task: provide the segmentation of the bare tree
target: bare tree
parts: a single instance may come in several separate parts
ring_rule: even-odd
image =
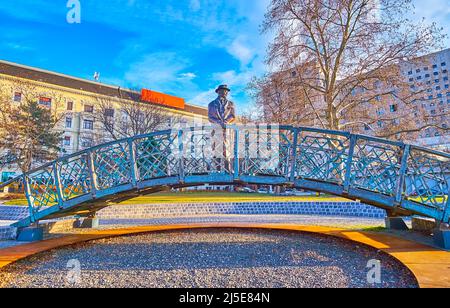
[[[122,98],[117,101],[105,98],[97,98],[95,105],[94,119],[102,128],[98,131],[106,132],[95,137],[96,142],[110,140],[115,140],[150,133],[170,126],[170,123],[175,123],[180,120],[179,117],[169,114],[167,110],[156,102],[150,103],[141,101],[138,93],[134,91],[124,93]]]
[[[38,87],[31,83],[24,81],[14,81],[10,88],[3,86],[0,97],[1,101],[0,122],[0,152],[6,153],[8,156],[16,158],[15,162],[23,173],[29,171],[36,163],[43,163],[56,158],[60,152],[61,138],[62,131],[57,128],[64,115],[64,111],[61,107],[64,100],[57,92],[47,92],[43,93]]]
[[[276,89],[275,84],[287,84],[293,91],[291,95],[281,96],[282,103],[290,106],[289,110],[300,113],[296,119],[311,121],[311,117],[315,118],[314,124],[324,128],[338,130],[368,130],[379,136],[394,138],[403,138],[406,133],[418,132],[431,126],[446,129],[422,109],[421,100],[424,91],[411,91],[411,88],[420,89],[421,84],[410,85],[400,70],[404,61],[418,61],[417,57],[437,49],[445,36],[435,24],[427,25],[423,22],[414,23],[406,17],[411,10],[411,0],[272,0],[262,30],[266,32],[274,31],[276,35],[269,49],[267,62],[271,65],[274,72],[259,82],[254,89],[265,110],[270,110],[270,105],[277,101],[263,91],[268,88]],[[280,77],[286,81],[279,82]]]

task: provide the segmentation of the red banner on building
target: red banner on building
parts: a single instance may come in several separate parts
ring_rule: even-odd
[[[146,89],[142,89],[141,96],[141,100],[143,101],[152,103],[166,106],[181,109],[185,109],[185,100],[182,98],[177,97],[157,92]]]

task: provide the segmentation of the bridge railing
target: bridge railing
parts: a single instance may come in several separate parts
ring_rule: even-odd
[[[231,126],[224,130],[214,127],[198,127],[163,131],[107,143],[64,157],[34,170],[6,183],[0,184],[0,188],[15,182],[23,183],[29,204],[31,221],[43,208],[56,207],[66,209],[80,203],[123,191],[153,186],[182,184],[188,181],[199,184],[203,181],[214,183],[232,184],[237,181],[247,181],[270,184],[288,184],[300,187],[306,181],[318,183],[314,189],[321,190],[321,183],[337,186],[337,194],[358,197],[365,192],[381,196],[395,207],[399,207],[449,222],[450,155],[422,148],[372,137],[319,129],[276,126]]]

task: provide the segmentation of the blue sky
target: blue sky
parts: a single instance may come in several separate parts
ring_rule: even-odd
[[[266,69],[263,62],[269,37],[260,36],[259,29],[269,0],[96,0],[81,0],[81,24],[70,24],[66,22],[67,0],[0,0],[0,59],[38,67],[84,78],[91,79],[95,71],[101,72],[101,82],[128,87],[147,88],[183,97],[190,103],[206,106],[215,96],[214,89],[218,84],[227,83],[233,88],[232,96],[241,111],[247,110],[252,105],[244,90],[251,77],[262,75]],[[415,0],[417,17],[424,17],[429,21],[435,21],[450,34],[450,0]],[[445,44],[450,47],[450,40]]]

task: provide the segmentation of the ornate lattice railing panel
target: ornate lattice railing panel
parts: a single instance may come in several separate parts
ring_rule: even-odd
[[[281,176],[288,177],[290,174],[290,161],[294,140],[294,129],[289,129],[281,128],[277,126],[263,126],[259,127],[243,127],[239,132],[239,154],[240,172],[242,175],[257,176]]]
[[[182,141],[183,147],[182,151],[183,169],[186,176],[192,175],[209,174],[232,174],[232,159],[234,156],[234,139],[233,130],[227,130],[226,132],[219,128],[209,127],[199,127],[192,129],[187,129],[182,131]]]
[[[352,185],[360,188],[392,196],[395,194],[399,179],[403,150],[401,146],[391,143],[385,143],[370,139],[358,138],[355,146],[352,166],[351,179]]]
[[[115,144],[111,144],[96,150],[93,154],[94,168],[97,180],[98,189],[102,190],[118,186],[132,182],[130,154],[129,144],[125,142]]]
[[[336,135],[325,133],[301,130],[298,137],[298,143],[296,157],[296,167],[295,174],[296,178],[310,179],[324,181],[334,183],[343,184],[345,180],[346,168],[348,157],[350,139],[348,135]]]
[[[179,172],[178,157],[175,150],[178,146],[178,135],[175,133],[163,133],[165,134],[155,135],[140,139],[134,140],[136,151],[136,159],[139,176],[139,179],[142,181],[171,176],[178,175]]]
[[[444,156],[426,152],[418,149],[412,149],[408,161],[408,166],[406,178],[406,197],[410,200],[444,210],[447,203],[450,186],[450,159]]]
[[[240,184],[242,180],[252,182],[254,176],[261,183],[269,185],[293,185],[338,194],[386,208],[402,207],[405,213],[419,214],[450,223],[449,193],[450,183],[450,158],[448,154],[371,137],[317,129],[269,126],[233,126],[226,129],[225,146],[222,128],[200,127],[153,133],[104,144],[57,160],[4,183],[0,183],[0,188],[9,186],[13,191],[25,192],[30,206],[30,217],[18,223],[21,227],[27,226],[34,221],[77,213],[78,202],[84,203],[99,199],[103,203],[103,197],[131,189],[143,189],[156,186],[216,184]],[[43,207],[54,207],[41,212]]]
[[[58,204],[57,181],[56,183],[54,165],[52,165],[35,172],[27,176],[28,190],[26,191],[27,195],[31,203],[34,213],[37,213],[42,207],[46,207],[51,206]]]
[[[62,186],[62,192],[64,200],[70,200],[83,195],[87,194],[91,192],[91,182],[89,168],[89,162],[87,153],[79,156],[69,158],[58,163],[58,170],[60,179]]]

